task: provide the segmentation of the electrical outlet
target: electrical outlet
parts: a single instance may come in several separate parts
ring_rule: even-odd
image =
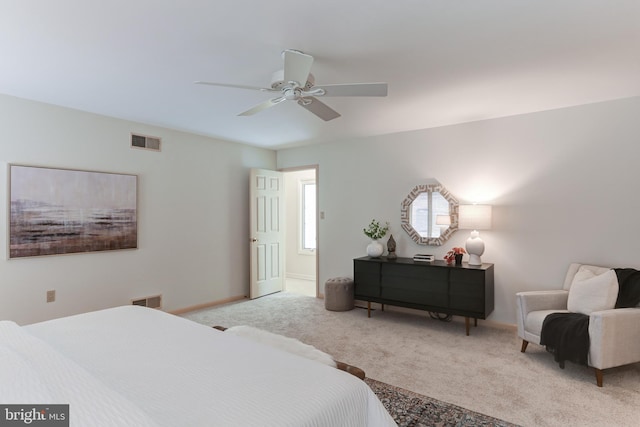
[[[46,301],[47,303],[54,302],[55,300],[55,290],[50,290],[48,291],[47,292]]]

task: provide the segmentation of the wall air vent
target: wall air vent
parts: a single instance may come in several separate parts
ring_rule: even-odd
[[[154,296],[151,296],[143,298],[132,300],[132,305],[144,306],[145,307],[160,309],[162,304],[162,295],[158,295]]]
[[[155,137],[137,134],[131,133],[131,147],[133,148],[149,150],[154,151],[161,151],[161,140],[159,137]]]

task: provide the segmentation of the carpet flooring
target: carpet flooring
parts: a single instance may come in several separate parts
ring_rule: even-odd
[[[245,300],[184,314],[186,318],[208,325],[221,325],[225,326],[248,325],[298,339],[332,355],[335,359],[364,369],[367,377],[472,411],[523,426],[546,427],[575,426],[588,427],[640,425],[640,363],[609,369],[604,373],[604,388],[596,387],[593,369],[569,363],[561,370],[551,356],[542,346],[530,345],[525,354],[520,352],[520,342],[513,327],[503,327],[482,320],[466,337],[463,319],[455,316],[450,323],[431,319],[426,312],[406,311],[387,306],[383,312],[376,307],[368,319],[366,308],[342,312],[327,311],[321,299],[284,292],[252,300]]]

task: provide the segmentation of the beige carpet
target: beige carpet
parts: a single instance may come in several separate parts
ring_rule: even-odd
[[[464,319],[457,317],[449,323],[431,319],[425,312],[402,312],[389,307],[383,312],[375,310],[369,320],[365,308],[344,312],[332,312],[324,310],[324,300],[288,293],[280,293],[250,301],[243,301],[185,314],[186,318],[209,325],[248,325],[299,339],[333,355],[336,359],[362,368],[371,378],[494,417],[525,426],[640,426],[640,363],[605,371],[603,388],[596,387],[593,370],[569,363],[563,371],[542,347],[530,345],[525,354],[520,353],[520,343],[514,329],[489,325],[481,320],[468,337],[464,334]]]

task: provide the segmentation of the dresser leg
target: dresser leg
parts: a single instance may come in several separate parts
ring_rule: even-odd
[[[371,303],[369,300],[367,303],[367,310],[368,318],[370,318],[371,304]]]
[[[470,321],[469,317],[465,317],[465,323],[466,331],[466,335],[469,336],[470,328]]]
[[[381,311],[384,311],[384,304],[381,304]]]
[[[476,318],[474,318],[474,327],[477,327],[478,323],[478,319]]]

